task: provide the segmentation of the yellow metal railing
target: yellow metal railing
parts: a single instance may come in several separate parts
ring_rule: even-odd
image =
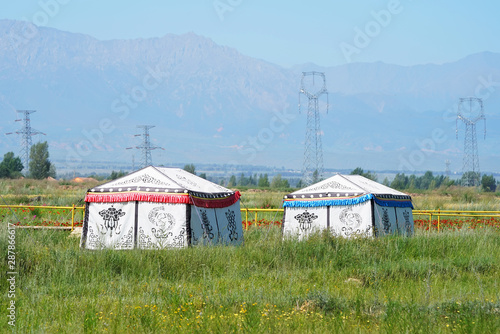
[[[483,211],[461,210],[443,210],[438,209],[434,210],[412,210],[414,216],[429,216],[429,221],[428,226],[430,231],[433,218],[437,218],[437,230],[440,231],[440,225],[441,217],[457,217],[480,218],[488,217],[491,218],[500,218],[500,211]],[[85,207],[83,206],[77,206],[74,204],[71,206],[44,206],[22,205],[0,205],[0,208],[25,209],[31,210],[36,208],[46,210],[71,210],[71,230],[74,230],[75,220],[75,215],[78,210],[84,211]],[[281,218],[284,210],[283,208],[268,209],[258,208],[241,208],[241,213],[244,218],[245,229],[248,229],[249,221],[249,215],[253,214],[254,221],[258,223],[259,213],[274,213]]]
[[[458,217],[477,218],[488,217],[492,218],[493,217],[497,218],[500,217],[500,211],[483,211],[461,210],[444,210],[436,209],[434,210],[413,210],[412,212],[414,216],[429,216],[429,221],[428,226],[430,230],[433,219],[433,216],[437,217],[437,230],[440,231],[440,221],[442,216],[447,217]]]
[[[6,208],[15,209],[16,208],[32,210],[33,209],[45,209],[50,210],[48,209],[55,210],[71,210],[71,228],[72,232],[74,229],[75,217],[75,211],[80,210],[84,211],[85,207],[83,206],[79,207],[74,204],[71,206],[43,206],[21,205],[0,205],[0,208]]]
[[[272,209],[252,208],[244,208],[240,209],[241,213],[245,215],[245,221],[244,219],[245,229],[248,229],[249,215],[250,211],[254,213],[254,221],[257,222],[258,220],[258,213],[261,212],[278,213],[278,212],[282,214],[284,210],[285,209],[280,208]]]

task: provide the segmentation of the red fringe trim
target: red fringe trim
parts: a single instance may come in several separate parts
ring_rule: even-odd
[[[233,194],[223,198],[203,198],[192,196],[186,193],[182,194],[163,194],[139,192],[115,193],[86,193],[85,202],[110,203],[121,202],[138,201],[162,203],[193,204],[198,207],[211,208],[222,208],[227,207],[235,203],[240,199],[241,195],[239,191],[237,191]]]
[[[192,196],[191,195],[192,203],[191,203],[198,207],[211,208],[224,208],[230,206],[238,201],[241,196],[240,192],[236,191],[235,193],[224,198],[203,198]]]
[[[190,202],[189,194],[160,194],[152,193],[130,192],[125,193],[88,193],[85,198],[85,202],[113,203],[116,202],[142,201],[147,202],[168,203],[189,204]]]

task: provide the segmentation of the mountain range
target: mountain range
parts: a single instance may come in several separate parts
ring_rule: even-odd
[[[324,93],[319,99],[324,167],[338,169],[361,167],[366,170],[443,171],[447,159],[453,172],[462,172],[465,125],[456,118],[460,98],[479,97],[483,100],[487,132],[485,140],[482,119],[476,125],[481,170],[495,172],[500,153],[498,128],[500,124],[500,54],[487,52],[478,53],[449,63],[402,66],[380,63],[353,63],[331,67],[303,64],[288,68],[243,55],[231,47],[218,45],[208,38],[191,33],[180,35],[168,34],[160,38],[102,41],[86,35],[65,32],[20,21],[0,20],[0,107],[3,116],[0,128],[1,133],[14,132],[22,127],[15,110],[37,110],[31,115],[31,126],[46,135],[36,135],[34,140],[48,141],[51,157],[59,171],[90,168],[98,163],[140,163],[141,150],[125,148],[142,146],[141,125],[151,125],[149,136],[152,146],[165,148],[151,151],[154,164],[168,165],[180,162],[278,166],[296,170],[302,167],[308,103],[307,95],[299,93],[301,87],[310,92],[320,89],[323,82],[320,76],[303,76],[303,72],[317,71],[325,73],[328,104]],[[0,153],[20,151],[20,138],[3,134],[0,138]],[[471,117],[478,113],[474,105]]]

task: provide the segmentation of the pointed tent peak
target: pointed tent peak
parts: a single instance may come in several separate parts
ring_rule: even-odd
[[[154,168],[180,186],[187,190],[192,191],[210,193],[232,193],[233,191],[229,189],[212,182],[188,172],[183,169],[179,168],[161,167],[154,167]]]
[[[345,175],[345,177],[351,181],[359,186],[364,188],[367,192],[375,194],[390,194],[394,195],[407,196],[405,193],[398,191],[394,189],[372,180],[360,175]]]
[[[410,196],[374,181],[359,175],[347,175],[337,174],[327,179],[284,196],[283,207],[314,207],[323,206],[354,205],[359,204],[369,200],[374,200],[378,205],[394,207],[412,207],[411,198]]]
[[[142,201],[164,203],[193,204],[198,207],[215,208],[220,208],[229,206],[237,202],[241,194],[194,175],[179,168],[158,167],[149,166],[120,178],[106,183],[100,186],[89,189],[84,200],[87,202],[117,202]]]
[[[315,194],[320,193],[340,194],[344,193],[365,194],[384,194],[406,196],[408,194],[403,193],[372,180],[360,175],[346,175],[338,173],[329,178],[304,188],[291,193],[290,195]]]
[[[304,188],[291,193],[290,195],[295,195],[317,193],[339,193],[343,192],[356,193],[364,193],[364,189],[351,182],[341,174],[336,174],[336,175]]]
[[[117,179],[108,182],[93,188],[92,191],[100,191],[104,189],[133,188],[157,188],[170,189],[170,191],[180,191],[178,192],[190,191],[208,193],[233,193],[233,191],[190,173],[180,168],[172,167],[162,167],[148,166]]]
[[[148,166],[117,179],[108,182],[94,188],[92,191],[99,191],[104,189],[121,188],[139,188],[158,187],[181,191],[185,190],[182,186],[167,177],[152,166]]]

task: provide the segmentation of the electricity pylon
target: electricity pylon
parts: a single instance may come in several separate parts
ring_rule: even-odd
[[[23,127],[15,132],[15,134],[21,135],[21,152],[20,156],[23,163],[23,170],[25,171],[29,170],[30,154],[32,143],[32,136],[40,134],[44,135],[46,134],[32,128],[30,124],[30,114],[36,112],[36,110],[16,110],[17,114],[21,113],[25,116],[22,118],[14,120],[17,122],[23,121]],[[6,133],[6,135],[14,134],[12,133]]]
[[[322,179],[323,177],[323,158],[320,122],[319,105],[318,101],[319,97],[325,94],[327,98],[327,103],[326,108],[328,112],[328,93],[326,87],[326,81],[324,72],[302,72],[301,86],[299,94],[299,112],[301,107],[300,98],[302,94],[308,98],[307,119],[305,145],[303,167],[303,184],[307,186]],[[312,84],[308,90],[306,87],[305,78],[310,76],[312,77]],[[322,81],[318,90],[315,86],[315,77],[319,76]]]
[[[462,186],[478,186],[480,183],[480,174],[478,154],[476,130],[476,123],[484,119],[484,139],[486,136],[486,124],[482,99],[474,97],[470,97],[468,98],[461,98],[460,97],[456,122],[456,134],[458,140],[458,120],[463,121],[465,125],[464,148],[464,153],[462,173]]]
[[[137,128],[142,128],[144,133],[140,134],[136,134],[135,136],[141,136],[143,137],[143,141],[141,145],[134,147],[130,147],[126,149],[134,149],[132,148],[141,149],[142,151],[142,166],[143,168],[149,166],[153,164],[152,161],[151,151],[156,149],[160,149],[164,150],[164,148],[157,146],[152,146],[150,140],[149,129],[153,128],[156,126],[148,125],[138,125]]]

